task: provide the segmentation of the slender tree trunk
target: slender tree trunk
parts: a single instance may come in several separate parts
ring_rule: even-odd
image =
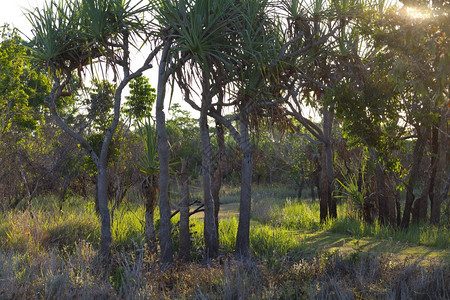
[[[324,144],[322,144],[321,149],[320,157],[321,159],[321,163],[320,178],[319,187],[320,209],[320,220],[321,222],[325,222],[328,217],[328,186],[327,171],[326,173],[327,168],[326,165],[327,161],[325,155],[326,150]]]
[[[358,190],[359,193],[362,193],[363,181],[363,173],[361,167],[358,170],[358,178],[357,182]]]
[[[436,178],[437,172],[439,168],[437,164],[438,164],[439,152],[439,132],[438,127],[434,126],[433,126],[432,130],[431,147],[431,174],[429,179],[430,181],[428,185],[428,195],[430,200],[430,205],[432,204],[431,203],[435,203],[435,197],[436,187],[435,189],[436,182]],[[427,211],[426,209],[425,214],[425,218],[426,220]],[[428,208],[428,206],[425,207]]]
[[[299,184],[297,197],[298,201],[300,201],[302,197],[302,193],[305,181],[304,173],[302,171],[300,182]]]
[[[448,187],[448,182],[446,182],[448,179],[446,175],[448,150],[449,149],[448,136],[448,121],[449,109],[446,107],[442,107],[441,120],[439,126],[440,138],[438,150],[438,159],[436,173],[436,182],[434,186],[434,194],[433,199],[431,203],[431,211],[430,220],[431,224],[439,225],[440,221],[441,209],[441,204],[447,199]]]
[[[316,198],[315,193],[315,179],[313,179],[311,178],[310,186],[311,196],[312,201],[315,202]]]
[[[430,143],[431,159],[425,156],[426,162],[429,166],[428,172],[424,173],[426,176],[422,191],[420,196],[414,202],[412,213],[412,223],[418,223],[421,221],[425,221],[427,217],[428,205],[428,195],[431,202],[433,202],[434,194],[434,185],[436,174],[437,166],[438,144],[438,135],[437,128],[432,127],[431,134],[431,139],[429,135],[426,140],[430,139]],[[430,133],[430,131],[427,132]]]
[[[188,158],[184,158],[182,163],[181,174],[181,189],[180,212],[179,237],[179,257],[181,260],[188,261],[190,260],[190,253],[191,243],[190,239],[189,218],[189,187],[188,164]]]
[[[219,195],[222,184],[223,170],[225,166],[225,148],[224,133],[224,129],[222,125],[216,121],[216,135],[218,147],[217,168],[214,173],[212,189],[212,195],[214,203],[214,213],[216,228],[216,234],[218,240],[219,238],[219,222],[220,200]]]
[[[318,176],[318,174],[316,170],[314,169],[310,176],[310,184],[311,196],[313,203],[316,199],[315,190],[315,187],[319,181]],[[314,166],[313,162],[312,161],[310,162],[311,170],[313,170]]]
[[[157,202],[158,179],[156,175],[151,175],[146,177],[141,184],[141,191],[144,197],[146,205],[145,218],[145,241],[150,252],[155,254],[157,251],[156,236],[154,224],[154,210],[156,206]]]
[[[395,188],[395,185],[392,180],[388,180],[388,186],[394,198],[395,206],[395,224],[396,226],[400,226],[401,222],[401,208],[400,199],[401,201],[400,191]]]
[[[406,228],[409,226],[411,215],[412,206],[415,199],[414,192],[415,187],[420,174],[420,165],[422,160],[427,137],[429,128],[428,127],[424,129],[419,127],[417,127],[418,138],[414,147],[413,154],[413,160],[409,178],[407,186],[405,206],[402,220],[401,227]]]
[[[112,240],[110,219],[110,215],[108,205],[108,191],[107,172],[107,168],[106,157],[100,157],[97,169],[97,196],[101,221],[101,227],[100,254],[103,260],[107,263],[110,257],[110,248]]]
[[[334,108],[332,105],[330,108],[324,106],[323,110],[323,114],[324,120],[323,129],[324,137],[326,141],[325,147],[326,169],[326,174],[328,186],[327,193],[328,191],[327,199],[328,203],[329,217],[332,218],[337,218],[337,212],[336,199],[334,196],[335,187],[334,186],[335,181],[334,176],[334,159],[332,141],[332,128],[334,116],[333,110]]]
[[[431,176],[427,176],[420,196],[415,201],[412,210],[412,222],[414,223],[418,223],[426,220],[427,216],[428,202],[428,198],[429,188],[431,184]]]
[[[379,215],[379,220],[381,224],[388,224],[395,225],[395,206],[394,202],[390,200],[391,198],[387,196],[386,176],[382,164],[378,160],[377,154],[374,156],[376,162],[375,171],[376,175],[375,178],[376,182],[378,203]]]
[[[158,76],[156,107],[156,126],[158,138],[159,175],[159,196],[160,218],[160,231],[159,235],[161,254],[161,262],[165,264],[169,264],[173,262],[173,255],[171,231],[171,221],[170,223],[171,211],[169,193],[169,147],[165,121],[164,105],[165,93],[165,88],[167,79],[166,68],[168,51],[170,47],[170,43],[166,43],[162,53]]]
[[[214,214],[214,204],[212,195],[211,180],[211,143],[209,133],[209,127],[207,121],[207,117],[209,102],[210,104],[209,86],[208,79],[204,73],[203,80],[203,90],[201,110],[200,118],[199,122],[202,148],[202,179],[204,202],[205,211],[204,212],[204,233],[206,258],[215,258],[218,254],[218,243],[216,225]]]
[[[249,238],[251,207],[251,191],[252,169],[252,152],[250,142],[248,116],[245,109],[240,109],[240,128],[241,134],[240,147],[243,154],[241,172],[241,187],[240,196],[239,221],[236,242],[236,248],[235,250],[236,254],[242,257],[248,257],[250,244]]]
[[[157,253],[156,236],[154,224],[154,210],[149,210],[147,207],[145,214],[145,235],[146,243],[150,252],[153,253]]]

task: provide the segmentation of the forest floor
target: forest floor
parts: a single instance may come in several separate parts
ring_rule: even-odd
[[[417,245],[407,242],[395,241],[391,238],[385,239],[381,239],[374,237],[357,237],[353,236],[349,229],[345,234],[319,230],[304,230],[284,230],[293,234],[293,238],[297,239],[303,242],[306,246],[303,252],[305,256],[311,257],[317,254],[317,250],[329,252],[339,252],[345,255],[349,255],[353,253],[371,253],[376,255],[387,254],[395,261],[401,261],[408,260],[412,263],[419,264],[425,266],[444,263],[445,264],[450,264],[450,248],[444,249],[439,249],[422,245]],[[239,217],[239,202],[226,203],[221,205],[219,215],[220,220]],[[196,218],[203,219],[203,212],[194,215]],[[304,199],[303,201],[310,203],[312,199]],[[252,224],[259,222],[252,219]]]
[[[362,223],[342,200],[338,205],[338,218],[321,224],[319,218],[319,203],[308,198],[298,202],[295,190],[284,187],[264,187],[254,186],[252,197],[252,215],[250,233],[251,258],[247,260],[236,259],[233,255],[239,213],[239,190],[235,187],[224,187],[221,197],[219,236],[221,254],[217,260],[205,262],[202,213],[195,214],[191,219],[191,262],[176,261],[170,269],[160,266],[157,255],[150,255],[143,244],[144,207],[142,201],[132,196],[115,210],[112,224],[113,244],[113,258],[107,267],[98,261],[100,224],[92,201],[75,197],[62,203],[51,197],[39,198],[25,211],[20,209],[0,214],[0,299],[426,299],[450,299],[450,235],[446,222],[437,227],[424,224],[411,225],[407,230],[399,230],[379,225]],[[178,214],[172,219],[175,259],[178,251]],[[199,195],[193,194],[193,199],[200,199]],[[159,214],[155,211],[157,225]]]

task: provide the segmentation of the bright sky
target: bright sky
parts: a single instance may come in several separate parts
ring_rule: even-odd
[[[37,6],[42,7],[45,2],[44,0],[1,0],[2,3],[0,11],[0,24],[8,23],[21,30],[24,34],[29,35],[31,27],[28,22],[24,15],[25,9],[30,9]]]

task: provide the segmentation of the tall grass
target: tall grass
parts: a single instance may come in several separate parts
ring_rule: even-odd
[[[13,211],[0,216],[0,298],[33,299],[37,298],[56,299],[70,298],[145,299],[164,298],[234,299],[309,298],[325,299],[340,296],[350,298],[420,298],[445,299],[449,297],[448,264],[423,267],[407,260],[399,260],[388,255],[369,254],[356,251],[350,255],[318,249],[311,254],[310,246],[306,243],[308,234],[341,234],[378,239],[388,239],[414,245],[422,245],[445,249],[449,247],[449,231],[425,224],[413,225],[407,230],[397,230],[377,224],[365,224],[347,215],[345,205],[339,205],[339,218],[321,224],[319,218],[319,204],[308,201],[300,202],[270,197],[270,193],[254,201],[250,237],[251,250],[254,255],[250,261],[236,261],[230,254],[234,251],[238,222],[236,218],[221,219],[219,228],[221,259],[203,265],[203,223],[201,219],[191,219],[191,229],[193,263],[175,263],[169,271],[161,269],[156,257],[148,254],[143,245],[144,207],[137,203],[125,202],[115,210],[112,226],[114,249],[111,264],[105,269],[97,258],[100,232],[98,219],[92,203],[78,198],[70,199],[61,205],[55,200],[37,201],[26,211]],[[172,221],[175,253],[178,247],[177,215]],[[155,212],[156,228],[158,228],[158,212]]]
[[[331,219],[324,223],[320,223],[319,214],[319,203],[307,201],[299,202],[286,199],[284,206],[273,206],[266,209],[265,213],[262,213],[264,204],[256,204],[254,210],[255,210],[254,219],[264,224],[269,224],[275,227],[280,227],[291,230],[310,231],[329,231],[335,233],[346,234],[350,234],[355,237],[371,237],[379,239],[390,239],[404,243],[409,243],[415,245],[421,245],[443,249],[448,249],[450,246],[450,233],[448,229],[434,226],[425,223],[419,224],[411,224],[408,229],[399,229],[381,225],[376,221],[372,224],[365,223],[349,214],[343,203],[338,205],[338,219]]]

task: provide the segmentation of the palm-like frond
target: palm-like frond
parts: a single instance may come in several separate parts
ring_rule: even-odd
[[[148,119],[138,126],[138,131],[141,138],[143,142],[145,151],[143,155],[139,159],[138,167],[139,167],[141,172],[146,175],[154,175],[158,174],[159,170],[159,163],[157,157],[157,136],[156,129],[152,122],[150,116]]]
[[[33,28],[34,38],[31,42],[33,55],[36,60],[44,62],[50,67],[66,64],[63,54],[74,49],[74,45],[77,38],[75,29],[77,24],[76,15],[73,14],[73,1],[62,1],[58,4],[55,0],[45,4],[44,10],[39,9],[29,10],[26,16]]]
[[[29,10],[26,15],[33,28],[34,38],[29,42],[33,57],[39,62],[43,62],[55,72],[70,72],[74,69],[82,67],[92,63],[98,57],[106,57],[106,61],[115,61],[116,50],[121,49],[125,33],[128,41],[133,46],[138,47],[133,42],[133,36],[138,35],[147,28],[142,15],[148,8],[148,4],[144,5],[142,0],[133,5],[131,0],[69,0],[65,1],[49,0],[42,9]]]
[[[169,0],[155,2],[156,12],[156,17],[159,23],[160,28],[165,30],[174,42],[173,53],[179,53],[189,55],[199,65],[200,69],[204,70],[207,76],[212,76],[214,71],[226,71],[231,72],[235,65],[239,63],[238,55],[240,50],[239,27],[243,19],[243,15],[240,10],[240,3],[235,1],[227,0],[207,0],[203,1],[183,0]]]

